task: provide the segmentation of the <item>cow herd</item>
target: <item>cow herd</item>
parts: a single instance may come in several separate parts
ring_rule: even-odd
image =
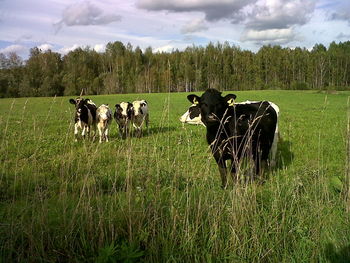
[[[277,147],[278,133],[278,121],[279,109],[277,105],[268,101],[248,101],[237,103],[235,102],[236,94],[229,94],[223,97],[220,91],[213,89],[207,89],[200,97],[194,94],[188,95],[187,99],[192,103],[187,112],[180,117],[180,121],[183,123],[204,125],[206,128],[206,138],[219,169],[223,188],[227,187],[227,169],[231,174],[233,179],[237,180],[237,174],[241,161],[247,159],[253,161],[254,165],[254,174],[257,176],[261,174],[265,166],[274,166]],[[74,133],[76,141],[81,128],[83,137],[90,132],[91,127],[97,126],[100,137],[100,142],[108,141],[108,134],[109,126],[112,121],[112,111],[106,103],[98,107],[89,99],[77,98],[79,99],[70,99],[70,103],[74,104],[76,108]],[[131,125],[134,129],[135,135],[139,137],[142,136],[142,129],[144,125],[148,128],[149,119],[148,104],[146,100],[139,100],[132,103],[128,102],[123,102],[115,105],[115,109],[114,118],[119,127],[119,133],[123,139],[130,135]]]
[[[92,127],[94,130],[98,129],[99,135],[99,142],[109,142],[108,134],[109,132],[109,127],[112,121],[112,111],[107,103],[98,107],[89,99],[80,98],[75,99],[70,99],[69,102],[75,105],[75,122],[74,129],[75,141],[78,141],[79,131],[81,129],[81,135],[84,139],[89,134]],[[132,103],[128,102],[123,102],[115,105],[115,112],[113,116],[119,127],[120,136],[125,139],[127,136],[131,134],[131,126],[134,127],[136,136],[142,136],[142,128],[145,124],[148,129],[148,122],[149,124],[148,103],[144,100],[137,100]]]

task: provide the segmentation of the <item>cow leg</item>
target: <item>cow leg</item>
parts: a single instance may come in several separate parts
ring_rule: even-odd
[[[224,189],[226,189],[227,185],[227,169],[225,161],[219,156],[214,156],[215,159],[217,163],[219,170],[222,183],[221,187]]]
[[[147,114],[145,119],[147,131],[147,134],[149,134],[149,115]]]
[[[79,141],[78,140],[79,125],[78,123],[75,123],[74,130],[75,142]]]
[[[220,186],[224,189],[226,189],[227,185],[227,168],[225,163],[224,161],[219,163],[218,162],[218,166],[219,170],[222,183],[222,186]]]
[[[277,147],[279,134],[277,130],[279,129],[277,127],[276,129],[276,133],[275,131],[273,142],[271,148],[271,158],[270,167],[273,168],[276,166],[276,159]]]
[[[90,126],[88,125],[85,126],[85,131],[88,138],[90,137]]]
[[[86,132],[86,128],[87,128],[85,124],[84,123],[82,130],[82,136],[84,140],[85,138]]]
[[[96,130],[96,124],[92,124],[93,133],[92,138],[93,142],[95,140],[96,134],[97,133]],[[89,133],[91,130],[91,128],[89,128]]]
[[[101,126],[100,125],[96,125],[98,126],[97,129],[98,127],[99,137],[99,143],[102,143],[103,131]]]
[[[127,132],[126,127],[120,127],[119,129],[122,139],[126,139],[126,134]]]
[[[109,142],[108,134],[109,130],[108,126],[105,130],[105,141],[108,142]]]
[[[255,161],[255,177],[257,178],[261,176],[262,174],[263,176],[264,171],[267,166],[267,161],[266,159],[256,158]]]
[[[233,159],[231,162],[231,164],[230,171],[233,182],[238,182],[237,170],[236,165]]]
[[[139,128],[137,128],[137,136],[138,138],[142,137],[142,130],[139,126]]]

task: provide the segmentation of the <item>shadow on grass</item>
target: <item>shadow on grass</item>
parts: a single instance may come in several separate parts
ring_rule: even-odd
[[[287,167],[290,165],[294,158],[294,154],[291,151],[291,147],[292,143],[291,142],[286,140],[280,139],[278,145],[276,160],[276,168],[274,169],[282,169]]]
[[[326,257],[329,263],[345,263],[350,262],[350,245],[346,246],[338,251],[332,243],[329,243],[326,247],[324,251]]]
[[[143,130],[142,134],[140,138],[145,137],[149,137],[158,134],[162,133],[171,132],[177,129],[177,127],[170,126],[168,127],[150,127],[147,131],[147,128],[143,128]],[[125,140],[126,138],[123,139],[119,132],[117,131],[118,132],[114,132],[108,137],[111,139],[116,139]],[[127,137],[128,138],[136,138],[138,137],[133,128],[132,131]]]

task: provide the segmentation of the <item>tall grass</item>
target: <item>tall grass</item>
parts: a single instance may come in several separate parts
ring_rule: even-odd
[[[348,93],[327,95],[302,92],[267,91],[263,92],[241,92],[237,94],[239,99],[269,99],[281,107],[280,129],[282,138],[278,151],[279,167],[268,173],[265,183],[235,184],[230,180],[228,190],[222,190],[216,164],[205,141],[205,131],[202,127],[182,126],[177,120],[188,106],[185,99],[186,94],[150,94],[136,95],[149,101],[151,118],[150,130],[141,138],[120,139],[115,121],[112,126],[110,143],[87,140],[74,143],[73,128],[73,111],[66,98],[53,98],[1,100],[0,107],[1,141],[0,156],[0,254],[3,262],[17,261],[30,262],[273,262],[343,262],[349,261],[350,229],[349,218],[342,193],[345,189],[347,125],[346,104]],[[98,104],[107,103],[113,105],[121,101],[137,99],[132,95],[91,97]]]

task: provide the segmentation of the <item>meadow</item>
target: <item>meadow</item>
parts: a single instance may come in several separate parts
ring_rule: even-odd
[[[340,92],[329,94],[307,91],[241,91],[236,93],[237,101],[252,100],[270,100],[277,104],[281,111],[279,126],[281,138],[278,148],[278,167],[265,173],[263,183],[234,184],[231,179],[226,190],[221,189],[220,176],[205,139],[205,128],[200,126],[182,125],[178,118],[188,109],[187,93],[131,94],[100,96],[88,96],[97,104],[108,103],[114,109],[116,103],[138,99],[147,99],[150,109],[150,129],[140,138],[120,139],[114,119],[111,127],[110,142],[99,144],[98,139],[73,142],[74,106],[68,103],[69,97],[0,99],[0,262],[350,262],[350,242],[349,201],[346,197],[348,186],[346,175],[349,171],[347,155],[349,98],[350,92]]]

